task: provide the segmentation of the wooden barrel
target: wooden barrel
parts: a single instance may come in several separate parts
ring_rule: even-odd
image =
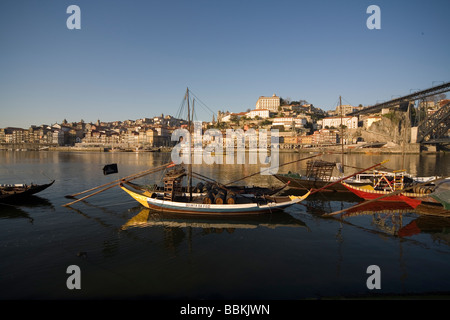
[[[218,204],[223,204],[225,202],[226,198],[226,192],[222,190],[219,190],[217,194],[215,196],[215,203]]]
[[[229,204],[235,204],[236,202],[236,194],[233,192],[228,192],[226,198],[226,203]]]
[[[203,200],[203,204],[212,204],[214,200],[214,195],[210,192],[208,192],[205,196]]]
[[[433,189],[433,187],[429,186],[421,186],[417,187],[414,187],[413,190],[414,193],[423,194],[428,194],[432,193]]]

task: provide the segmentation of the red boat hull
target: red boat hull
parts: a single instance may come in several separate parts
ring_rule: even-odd
[[[416,198],[416,194],[398,194],[390,196],[385,196],[393,192],[384,191],[368,190],[359,187],[355,187],[342,182],[342,185],[359,197],[368,200],[386,201],[395,202],[404,202],[414,208],[421,204],[421,200]]]

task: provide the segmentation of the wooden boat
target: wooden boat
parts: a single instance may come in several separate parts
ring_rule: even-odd
[[[164,212],[204,215],[237,215],[271,213],[300,202],[307,198],[310,192],[300,196],[278,196],[259,194],[241,194],[233,192],[233,190],[220,185],[215,189],[205,193],[199,193],[183,192],[182,183],[183,178],[187,175],[184,167],[175,167],[166,173],[164,179],[164,191],[151,192],[147,190],[134,191],[126,187],[124,182],[118,185],[133,198],[144,206],[144,207]]]
[[[191,202],[188,196],[181,196],[174,200],[168,199],[164,196],[160,196],[156,193],[139,193],[126,188],[123,183],[119,186],[133,198],[144,206],[144,207],[164,212],[192,214],[225,215],[237,215],[256,214],[271,213],[285,208],[298,203],[307,198],[310,192],[302,196],[293,196],[279,197],[269,196],[248,198],[242,195],[237,197],[234,204],[224,203],[220,204],[216,203],[204,203],[207,196],[194,197]]]
[[[56,181],[54,180],[47,184],[40,184],[42,185],[34,184],[0,184],[0,202],[8,202],[12,201],[21,200],[44,190],[51,186]]]
[[[352,193],[349,190],[339,183],[333,183],[343,178],[332,174],[335,169],[339,171],[339,165],[338,163],[319,160],[307,161],[307,168],[305,176],[298,173],[289,172],[286,174],[275,174],[274,176],[283,183],[289,183],[289,188],[304,190],[318,189],[322,189],[321,192],[335,192]],[[349,176],[344,182],[353,186],[362,186],[373,183],[378,179],[385,177],[395,181],[401,175],[404,184],[409,184],[414,182],[414,180],[403,172],[390,172],[375,170],[372,172],[367,172],[363,170],[359,173]],[[327,189],[323,187],[328,186]]]
[[[301,175],[293,173],[288,173],[286,174],[275,174],[274,176],[280,181],[284,183],[289,183],[289,187],[294,189],[305,190],[316,189],[320,189],[339,179],[338,177],[333,177],[329,180],[315,179],[311,179]],[[324,189],[323,188],[322,192],[329,192],[350,193],[350,191],[338,183],[334,185]],[[352,185],[365,185],[370,181],[364,181],[360,182],[355,179],[350,179],[346,182]]]
[[[432,193],[429,196],[439,202],[446,210],[450,210],[450,180],[446,180],[436,185],[436,187]]]
[[[362,186],[364,187],[353,186],[344,182],[341,182],[342,185],[357,196],[366,200],[374,200],[396,202],[404,202],[411,206],[411,207],[416,208],[427,197],[428,193],[420,192],[422,193],[411,192],[396,190],[400,192],[398,192],[391,190],[378,190],[370,185]]]

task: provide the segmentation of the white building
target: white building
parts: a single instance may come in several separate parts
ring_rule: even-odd
[[[228,122],[234,119],[238,119],[238,120],[243,117],[247,115],[247,113],[245,112],[241,112],[239,113],[230,113],[222,117],[221,121],[224,122]]]
[[[267,109],[274,112],[277,112],[279,107],[280,107],[280,97],[278,97],[274,93],[272,97],[266,97],[262,96],[257,100],[255,109]]]
[[[346,126],[347,128],[351,129],[358,128],[358,118],[356,117],[344,116],[346,117],[327,117],[322,119],[322,127],[324,128],[328,127],[329,128],[335,127],[333,128],[339,128],[342,124]]]
[[[257,116],[262,119],[269,118],[273,113],[269,111],[271,110],[265,109],[256,109],[247,113],[247,116],[253,119]]]
[[[272,126],[283,125],[281,126],[288,127],[292,127],[293,123],[295,127],[296,128],[303,128],[307,123],[306,119],[302,118],[286,117],[278,117],[273,119]]]

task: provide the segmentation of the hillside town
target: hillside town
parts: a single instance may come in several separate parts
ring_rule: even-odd
[[[222,131],[224,137],[227,129],[258,130],[262,129],[269,130],[277,129],[279,134],[279,148],[285,150],[295,150],[314,147],[355,146],[378,142],[396,144],[405,143],[406,135],[398,131],[387,132],[393,128],[388,124],[377,128],[377,123],[383,120],[392,122],[394,117],[403,117],[390,109],[384,109],[380,112],[355,116],[350,114],[363,109],[362,105],[356,106],[339,104],[334,110],[325,111],[305,101],[290,101],[274,94],[270,96],[259,96],[254,107],[243,112],[218,111],[209,122],[202,121],[202,130],[214,128]],[[171,135],[174,130],[187,127],[188,121],[162,114],[151,118],[108,122],[98,120],[94,123],[64,121],[49,125],[31,125],[28,129],[11,127],[0,129],[0,148],[12,150],[41,150],[61,148],[83,150],[101,149],[109,151],[150,151],[171,149],[177,142],[171,141]],[[421,101],[417,109],[429,114],[434,112],[449,101],[447,98],[433,101]],[[412,141],[411,133],[407,132],[408,142]]]

